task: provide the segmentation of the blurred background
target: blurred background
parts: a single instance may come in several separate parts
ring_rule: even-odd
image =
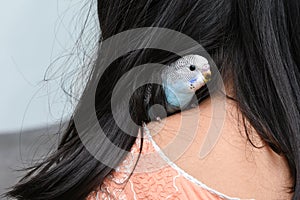
[[[83,60],[87,53],[93,50],[91,43],[95,29],[87,27],[96,27],[94,20],[88,20],[88,25],[84,24],[93,1],[73,0],[61,0],[57,1],[41,0],[7,0],[1,1],[0,12],[0,88],[1,92],[0,105],[0,194],[17,181],[22,173],[14,170],[21,169],[39,160],[57,145],[59,139],[57,133],[59,124],[69,117],[73,109],[72,98],[65,93],[71,87],[77,72],[84,65]],[[83,26],[90,34],[84,38],[83,33]],[[78,82],[79,86],[84,82]]]

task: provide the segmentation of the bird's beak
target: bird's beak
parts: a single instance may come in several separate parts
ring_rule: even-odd
[[[211,79],[211,71],[209,70],[203,73],[204,79],[204,83],[206,83],[210,81]]]

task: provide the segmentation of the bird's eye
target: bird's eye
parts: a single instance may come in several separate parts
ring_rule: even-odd
[[[189,69],[192,71],[194,71],[196,68],[196,66],[194,65],[190,65]]]

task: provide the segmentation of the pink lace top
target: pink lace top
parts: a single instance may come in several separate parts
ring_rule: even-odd
[[[107,177],[98,190],[91,193],[86,200],[98,200],[102,199],[107,200],[115,199],[122,200],[142,200],[140,199],[155,200],[167,199],[174,200],[221,200],[225,199],[232,200],[236,200],[240,198],[233,198],[214,190],[188,174],[168,159],[159,148],[151,137],[149,133],[146,133],[144,140],[142,153],[134,172],[133,169],[136,162],[140,147],[140,139],[137,139],[131,151],[117,169]],[[132,170],[133,174],[130,176]]]

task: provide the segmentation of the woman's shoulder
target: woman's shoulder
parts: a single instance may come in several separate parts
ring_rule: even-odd
[[[288,199],[292,196],[288,189],[292,183],[286,158],[277,154],[261,140],[257,132],[251,127],[247,121],[243,121],[241,115],[234,102],[226,102],[225,108],[225,117],[223,121],[219,120],[218,116],[213,116],[213,109],[210,100],[207,100],[197,108],[179,113],[167,118],[161,122],[153,122],[148,125],[153,131],[153,139],[169,158],[180,168],[196,179],[206,184],[206,185],[230,196],[237,196],[241,198],[270,199]],[[186,126],[183,121],[184,116],[189,116],[190,121],[194,119],[198,122],[195,135],[189,132],[196,130]],[[213,144],[211,149],[206,149],[206,157],[200,157],[201,148],[207,140]],[[218,135],[217,141],[210,140],[209,134],[213,134]],[[222,127],[218,130],[215,126],[215,122],[222,123]],[[168,147],[175,143],[174,147],[172,151]],[[211,130],[221,131],[215,134]],[[248,126],[246,134],[244,125]],[[196,112],[199,116],[193,116]],[[194,111],[199,108],[199,112]]]
[[[276,154],[268,147],[256,148],[249,142],[244,130],[240,125],[238,112],[235,106],[231,104],[226,105],[226,115],[219,138],[214,146],[205,157],[200,157],[199,153],[203,143],[207,137],[208,129],[214,125],[212,121],[211,108],[209,102],[205,102],[199,106],[200,111],[190,110],[179,113],[156,122],[151,122],[144,127],[143,149],[140,157],[141,138],[138,138],[126,158],[105,180],[97,192],[91,194],[88,200],[101,199],[108,199],[112,196],[116,199],[239,199],[234,197],[245,199],[287,199],[291,197],[287,189],[291,184],[288,168],[285,158]],[[249,127],[251,141],[259,146],[264,145],[256,132]],[[190,127],[195,124],[197,120],[197,127]],[[183,122],[191,121],[187,124],[183,124]],[[195,118],[194,114],[200,114]],[[184,116],[188,118],[183,120]]]

